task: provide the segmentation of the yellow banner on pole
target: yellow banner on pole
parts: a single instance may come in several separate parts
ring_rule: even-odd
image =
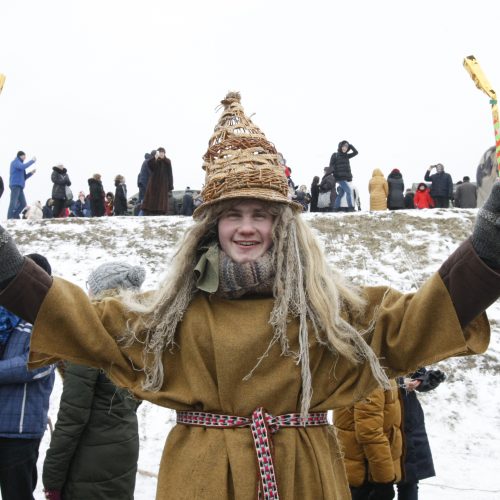
[[[1,93],[6,79],[5,75],[4,75],[0,73],[0,93]]]
[[[496,155],[497,165],[497,172],[500,177],[500,123],[498,105],[496,94],[482,70],[479,64],[476,60],[474,56],[469,56],[464,59],[463,64],[465,68],[468,72],[476,85],[478,89],[482,90],[490,98],[495,136]]]
[[[477,87],[485,93],[492,99],[496,100],[496,92],[492,88],[492,87],[474,56],[471,55],[465,58],[463,62],[463,65],[470,75]]]

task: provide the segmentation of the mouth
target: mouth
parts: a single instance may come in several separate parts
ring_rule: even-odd
[[[235,241],[234,243],[239,246],[242,247],[251,247],[256,246],[260,244],[260,242],[254,241]]]

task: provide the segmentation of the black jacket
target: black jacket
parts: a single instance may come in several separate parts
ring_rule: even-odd
[[[414,194],[413,192],[409,192],[405,194],[404,199],[404,205],[405,209],[413,209],[415,208],[414,203]]]
[[[430,172],[427,170],[425,175],[424,180],[431,183],[430,194],[433,198],[436,197],[441,197],[450,199],[453,199],[453,182],[450,174],[443,172],[438,172],[430,176]]]
[[[388,190],[387,205],[389,210],[400,209],[405,208],[404,195],[404,183],[402,175],[400,172],[391,172],[387,179],[389,191]]]
[[[415,392],[407,392],[404,387],[400,387],[401,399],[403,405],[404,423],[403,422],[405,449],[406,449],[404,467],[404,482],[409,482],[413,483],[419,480],[435,476],[435,473],[431,451],[425,427],[425,420],[423,411]],[[416,390],[420,392],[427,392],[436,388],[442,380],[439,376],[441,372],[437,370],[428,370],[421,368],[411,376],[411,378],[421,380],[421,384]]]
[[[2,177],[0,177],[0,199],[3,194],[4,190],[4,183]]]
[[[90,203],[91,217],[97,217],[104,216],[105,211],[104,202],[105,193],[101,181],[93,178],[88,179],[89,189]]]
[[[314,183],[314,181],[311,185],[311,199],[310,210],[311,212],[315,212],[317,211],[317,207],[319,192],[319,183]]]
[[[141,166],[140,172],[138,176],[137,184],[139,189],[139,200],[143,201],[146,190],[151,172],[148,162],[153,157],[147,153],[145,155],[145,159]]]
[[[336,180],[339,181],[343,180],[348,182],[352,181],[352,175],[349,160],[358,154],[358,152],[354,146],[350,145],[350,151],[352,152],[343,153],[339,146],[339,150],[331,156],[330,163],[330,167],[333,167],[333,173]]]
[[[65,168],[60,168],[55,166],[51,175],[51,179],[53,183],[52,194],[52,198],[60,200],[66,200],[66,186],[71,186],[71,182]]]
[[[127,192],[126,185],[122,183],[118,183],[116,186],[113,211],[114,209],[114,215],[118,216],[123,215],[128,215],[127,198]]]

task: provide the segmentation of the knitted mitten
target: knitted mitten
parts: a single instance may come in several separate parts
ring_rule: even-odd
[[[471,240],[473,246],[479,257],[485,261],[491,268],[500,268],[500,182],[494,182],[491,192],[483,207],[479,210]]]
[[[9,279],[17,275],[22,268],[24,260],[8,232],[0,225],[0,283],[4,282]]]

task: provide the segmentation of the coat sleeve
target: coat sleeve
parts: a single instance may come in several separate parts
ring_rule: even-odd
[[[62,490],[67,479],[72,460],[79,443],[80,438],[88,423],[92,408],[96,382],[99,373],[97,369],[76,365],[69,364],[65,372],[63,388],[57,420],[44,463],[42,479],[45,489],[54,490]]]
[[[167,167],[167,171],[169,186],[169,190],[173,191],[174,189],[173,178],[173,174],[171,162],[172,161],[168,160]]]
[[[375,483],[388,483],[394,481],[396,478],[389,440],[384,431],[384,407],[385,399],[383,390],[377,389],[370,396],[367,401],[355,404],[354,409],[355,437],[357,441],[362,447],[366,458],[368,462],[368,466],[371,477]]]
[[[43,367],[33,370],[28,370],[28,362],[30,335],[21,331],[13,331],[9,340],[9,344],[15,344],[15,351],[17,351],[17,355],[10,358],[0,359],[0,384],[17,384],[28,383],[38,379],[42,378],[51,374],[53,370],[53,366]]]

